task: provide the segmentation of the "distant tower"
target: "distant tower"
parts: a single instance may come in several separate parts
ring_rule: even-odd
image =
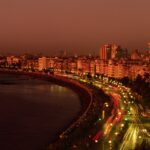
[[[119,45],[113,44],[111,46],[111,59],[112,59],[116,58],[118,46]]]
[[[105,45],[103,45],[100,49],[100,59],[105,60],[107,60],[111,58],[111,45],[109,44]]]

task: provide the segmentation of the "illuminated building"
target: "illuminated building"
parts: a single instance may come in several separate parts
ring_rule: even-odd
[[[105,74],[106,76],[108,69],[107,71],[107,66],[108,66],[106,61],[102,60],[100,60],[100,74]]]
[[[71,61],[70,66],[71,73],[76,73],[77,67],[77,63],[76,62],[72,62]]]
[[[82,67],[83,73],[89,73],[90,71],[90,60],[84,60],[82,63]]]
[[[50,58],[44,57],[42,57],[38,59],[39,67],[40,72],[41,70],[49,68],[49,66]]]
[[[94,60],[93,59],[90,63],[90,72],[92,76],[94,76],[96,72],[96,65]]]
[[[95,73],[98,74],[100,73],[100,61],[101,60],[97,59],[95,61]]]
[[[111,59],[115,59],[117,54],[118,46],[119,45],[113,44],[111,46]]]
[[[100,49],[100,59],[102,60],[117,59],[123,58],[127,58],[128,52],[127,54],[127,49],[123,49],[119,46],[115,44],[106,44],[108,45],[103,45]]]
[[[129,78],[134,79],[138,76],[136,75],[141,75],[143,77],[145,73],[150,73],[150,66],[148,65],[144,65],[132,64],[134,65],[130,65],[129,72],[130,70]]]
[[[38,70],[39,68],[38,67],[39,65],[38,60],[28,60],[27,59],[26,64],[23,68],[30,69]]]
[[[145,50],[144,52],[140,53],[136,50],[131,53],[130,57],[127,57],[127,49],[121,49],[119,45],[113,44],[108,44],[103,46],[102,46],[100,50],[100,58],[98,57],[87,56],[73,57],[39,57],[41,58],[34,56],[36,55],[28,55],[28,57],[21,57],[11,56],[5,57],[5,60],[3,57],[0,59],[0,63],[4,65],[1,66],[11,67],[11,64],[14,64],[18,62],[20,63],[21,67],[19,66],[21,69],[29,71],[31,70],[35,71],[37,70],[41,71],[45,69],[53,70],[55,74],[66,73],[71,73],[79,75],[84,75],[90,73],[93,77],[95,74],[99,74],[104,75],[109,77],[118,78],[128,77],[131,79],[135,79],[139,73],[143,78],[145,74],[150,72],[149,62],[150,64],[150,50]]]
[[[6,58],[7,62],[8,65],[15,64],[19,63],[20,59],[14,56],[9,56]]]
[[[79,59],[77,61],[77,70],[81,70],[82,68],[82,61],[83,60]]]
[[[111,58],[111,45],[109,44],[105,45],[103,45],[100,49],[100,59],[103,60],[107,60]]]

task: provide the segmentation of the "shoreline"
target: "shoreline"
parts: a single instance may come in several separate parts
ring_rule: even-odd
[[[77,116],[72,119],[68,125],[62,129],[61,128],[59,133],[56,133],[56,137],[55,140],[49,142],[45,148],[43,149],[46,150],[65,150],[69,149],[74,146],[74,143],[77,142],[78,138],[80,139],[83,138],[88,135],[89,130],[93,127],[93,125],[98,119],[102,115],[101,112],[102,107],[103,109],[103,104],[106,102],[111,102],[111,101],[110,97],[103,92],[103,90],[98,89],[91,85],[88,85],[75,80],[57,75],[50,75],[38,73],[23,72],[15,71],[4,70],[0,70],[0,73],[6,73],[20,75],[26,75],[32,78],[44,80],[63,86],[64,86],[71,89],[79,95],[79,99],[81,103],[81,110]],[[111,112],[109,111],[107,115],[108,116],[109,116]],[[112,107],[111,105],[110,108]]]
[[[87,87],[86,87],[80,83],[77,83],[77,81],[70,80],[66,78],[62,78],[58,76],[48,75],[43,74],[22,72],[8,71],[3,70],[5,71],[0,70],[0,73],[6,74],[21,75],[29,76],[29,77],[33,78],[47,81],[58,85],[66,87],[70,89],[75,92],[78,96],[80,101],[81,107],[81,108],[78,114],[74,118],[73,117],[71,122],[66,125],[67,126],[62,129],[60,129],[60,132],[56,133],[56,137],[55,140],[49,142],[51,143],[48,144],[52,144],[55,143],[59,139],[62,134],[62,133],[67,132],[67,130],[75,127],[73,127],[75,123],[76,122],[81,119],[81,118],[87,111],[89,105],[91,101],[91,96],[92,96],[90,92]]]

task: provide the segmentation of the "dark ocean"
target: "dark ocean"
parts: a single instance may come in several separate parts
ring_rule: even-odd
[[[24,76],[20,76],[4,74],[0,74],[0,150],[41,150],[45,149],[48,145],[50,143],[58,136],[58,133],[68,126],[73,119],[77,116],[81,109],[80,101],[78,95],[73,91],[65,87],[60,86],[49,82],[35,79],[31,79],[30,77]]]

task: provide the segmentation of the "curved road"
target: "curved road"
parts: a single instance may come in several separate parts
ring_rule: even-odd
[[[135,95],[131,90],[131,89],[124,86],[120,83],[116,81],[112,80],[110,80],[106,77],[98,79],[99,80],[91,79],[93,80],[82,79],[81,77],[70,75],[63,75],[63,76],[77,80],[81,82],[88,83],[92,83],[94,86],[99,88],[103,90],[106,94],[110,95],[111,98],[114,104],[114,106],[111,115],[107,120],[104,125],[103,131],[99,131],[95,136],[93,139],[94,139],[95,143],[98,143],[99,141],[100,136],[103,136],[104,140],[103,150],[104,149],[116,149],[114,145],[118,140],[120,136],[124,138],[123,139],[121,143],[117,143],[118,145],[118,149],[123,150],[133,150],[136,148],[137,144],[141,145],[144,140],[147,140],[150,144],[150,134],[146,128],[145,128],[144,124],[141,120],[142,117],[141,112],[142,106],[139,107],[139,105],[136,101]],[[102,119],[104,119],[105,115],[105,111],[101,114],[103,114]],[[107,104],[107,107],[109,107],[109,104]]]

